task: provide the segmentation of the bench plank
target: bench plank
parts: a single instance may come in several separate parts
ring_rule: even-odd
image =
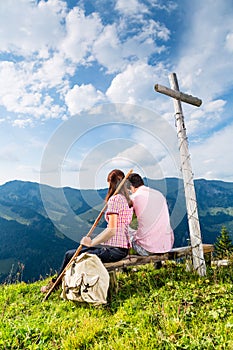
[[[171,249],[169,252],[165,253],[158,253],[148,256],[133,255],[129,255],[125,258],[117,262],[111,263],[104,263],[104,265],[108,271],[112,271],[117,269],[121,269],[127,266],[135,266],[147,264],[153,262],[176,259],[182,257],[186,257],[190,255],[191,255],[191,246],[187,246],[183,247],[180,247]],[[211,254],[214,250],[214,246],[211,244],[203,244],[203,249],[204,255],[209,254]]]
[[[111,263],[104,263],[104,265],[108,271],[111,271],[118,268],[122,268],[126,266],[134,266],[147,264],[153,262],[164,260],[168,260],[168,253],[164,253],[166,254],[159,254],[147,256],[134,255],[130,255],[123,259],[117,262]]]

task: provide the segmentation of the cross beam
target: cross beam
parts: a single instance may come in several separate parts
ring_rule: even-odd
[[[170,89],[162,85],[158,84],[157,83],[154,87],[155,91],[166,95],[174,98],[180,101],[185,102],[189,104],[191,104],[195,106],[200,107],[202,103],[202,100],[198,98],[191,95],[186,94],[179,91]]]
[[[181,168],[183,176],[185,196],[188,220],[188,221],[193,262],[193,266],[200,276],[204,276],[206,273],[206,267],[204,257],[201,234],[197,206],[196,196],[189,152],[185,124],[181,105],[181,101],[198,106],[200,106],[202,101],[199,99],[190,95],[185,94],[179,91],[178,81],[175,73],[169,74],[170,85],[172,89],[167,88],[157,84],[155,86],[155,90],[165,94],[173,98],[174,105],[178,140],[179,140],[179,145],[181,164]]]

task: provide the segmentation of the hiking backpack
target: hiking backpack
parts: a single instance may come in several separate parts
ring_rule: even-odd
[[[109,276],[108,272],[104,266],[100,259],[97,255],[88,253],[83,253],[79,256],[78,256],[67,270],[64,275],[62,283],[62,292],[61,297],[64,299],[80,302],[90,303],[94,305],[107,304],[107,295],[109,284]]]

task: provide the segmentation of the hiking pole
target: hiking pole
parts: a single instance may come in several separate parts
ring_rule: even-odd
[[[70,267],[73,262],[79,254],[83,247],[81,244],[80,244],[73,256],[69,262],[57,278],[45,296],[43,300],[43,301],[47,300],[50,295],[56,287],[61,281],[65,273]],[[103,214],[107,207],[107,204],[109,203],[106,202],[103,208],[96,219],[94,223],[89,231],[86,236],[88,237],[91,236],[91,235],[99,222]],[[124,184],[129,176],[133,171],[132,168],[121,181],[113,194],[114,195],[115,195],[119,192],[121,188]]]

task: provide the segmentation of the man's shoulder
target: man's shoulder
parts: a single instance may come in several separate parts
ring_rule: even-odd
[[[151,192],[158,193],[162,193],[158,190],[148,186],[143,185],[139,187],[137,192],[135,193]]]
[[[140,189],[142,190],[136,192],[135,194],[139,196],[153,196],[159,198],[164,198],[164,196],[161,191],[158,190],[148,186],[147,186],[144,185],[139,188]]]
[[[148,186],[149,190],[148,191],[155,194],[156,195],[160,197],[164,197],[164,196],[163,194],[160,190],[149,187]]]
[[[151,191],[148,189],[150,188],[144,185],[143,185],[139,187],[138,187],[137,191],[131,195],[131,199],[133,200],[137,198],[148,196],[149,191]]]
[[[147,196],[151,194],[162,197],[164,197],[162,193],[162,192],[159,191],[159,190],[152,188],[148,186],[143,185],[139,187],[136,192],[131,195],[131,198],[132,200],[137,197]]]

